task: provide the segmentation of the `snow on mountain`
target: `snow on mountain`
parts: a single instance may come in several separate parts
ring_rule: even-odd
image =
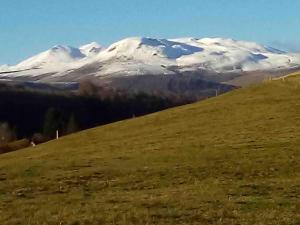
[[[116,57],[126,57],[130,59],[141,60],[164,59],[175,59],[180,57],[184,55],[189,55],[198,52],[204,50],[198,47],[189,45],[182,43],[171,41],[164,39],[143,38],[137,37],[132,38],[128,38],[111,45],[104,51],[99,55],[99,59],[103,58],[106,59]]]
[[[85,57],[85,55],[81,53],[79,49],[67,46],[65,46],[57,45],[48,50],[30,58],[20,63],[13,67],[12,66],[13,70],[22,70],[35,69],[46,68],[50,70],[56,71],[57,70],[63,69],[70,63],[72,63],[81,59]]]
[[[83,55],[88,56],[88,57],[93,56],[97,54],[103,50],[102,46],[96,42],[92,42],[92,43],[87,44],[80,47],[79,48],[79,49]]]
[[[280,54],[285,52],[273,48],[260,45],[254,42],[240,41],[232,39],[226,38],[204,38],[200,39],[194,38],[180,38],[172,40],[188,44],[194,46],[216,49],[222,49],[222,48],[227,50],[234,49],[238,49],[245,50],[253,52],[268,53],[268,52]]]
[[[205,49],[202,52],[182,57],[177,59],[178,65],[183,66],[189,66],[193,64],[197,65],[201,68],[221,72],[239,70],[247,71],[276,69],[293,67],[296,62],[294,57],[282,51],[272,48],[263,46],[253,42],[237,41],[232,39],[216,38],[205,38],[201,39],[189,38],[183,38],[179,39],[174,39],[174,41],[182,42],[190,45],[199,47]]]
[[[13,67],[1,66],[0,71],[7,70],[22,70],[39,68],[48,73],[52,72],[52,76],[65,76],[71,71],[79,70],[75,77],[88,75],[101,76],[112,76],[154,74],[172,74],[183,71],[194,71],[201,70],[214,71],[220,73],[265,70],[290,69],[300,66],[300,55],[287,53],[270,47],[263,46],[253,42],[239,41],[231,39],[219,38],[204,38],[200,39],[194,38],[162,39],[158,39],[141,37],[133,37],[122,40],[111,45],[107,48],[102,48],[99,44],[95,42],[76,48],[64,46],[56,46]],[[33,73],[37,75],[42,71],[36,72]],[[22,72],[17,74],[22,77]],[[12,74],[8,76],[14,76],[14,72]],[[26,72],[27,75],[32,73]]]
[[[272,48],[263,46],[253,42],[237,41],[232,39],[216,38],[205,38],[201,39],[191,38],[183,38],[167,40],[165,39],[141,38],[136,37],[134,38],[127,38],[112,45],[98,55],[96,59],[100,62],[110,61],[104,65],[101,74],[117,73],[130,74],[150,74],[149,67],[153,70],[153,74],[165,74],[172,73],[172,71],[166,71],[166,67],[173,67],[188,68],[209,70],[219,72],[268,70],[293,67],[299,65],[299,58],[288,54],[282,51]]]
[[[101,62],[103,66],[101,71],[99,71],[99,75],[114,74],[132,75],[151,74],[172,74],[173,72],[166,69],[167,66],[176,65],[176,59],[184,55],[187,55],[202,51],[204,49],[182,43],[171,41],[164,39],[143,38],[137,37],[125,39],[113,44],[96,56],[98,62]]]

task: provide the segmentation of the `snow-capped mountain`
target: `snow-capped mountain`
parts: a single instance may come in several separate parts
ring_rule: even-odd
[[[255,71],[273,71],[296,68],[300,66],[300,56],[295,54],[290,54],[270,47],[266,47],[252,42],[239,41],[231,39],[217,38],[205,38],[201,39],[191,38],[165,39],[159,39],[139,37],[135,37],[122,40],[113,44],[106,48],[94,42],[77,48],[64,46],[56,46],[46,51],[24,61],[15,66],[4,66],[0,67],[0,73],[2,77],[25,77],[28,79],[33,76],[35,80],[56,81],[76,81],[88,76],[93,76],[101,78],[117,77],[139,75],[168,75],[206,72],[210,74],[247,73]]]
[[[196,39],[192,38],[186,38],[182,39],[174,39],[177,41],[189,44],[190,45],[199,47],[204,49],[204,51],[189,55],[179,58],[177,61],[180,66],[198,65],[201,67],[215,71],[222,72],[238,70],[247,71],[274,69],[282,67],[289,67],[293,66],[293,63],[299,63],[298,59],[292,57],[277,49],[266,47],[251,42],[237,41],[231,39],[213,38]]]
[[[30,58],[18,64],[15,68],[22,69],[42,68],[46,68],[53,67],[53,69],[56,67],[77,61],[85,57],[85,56],[79,49],[67,46],[65,46],[57,45],[50,49],[37,55]]]
[[[79,49],[81,52],[83,54],[88,57],[94,56],[103,50],[103,47],[99,44],[96,42],[92,42],[92,43],[81,46]]]
[[[14,66],[4,65],[0,66],[0,71],[4,72],[7,71],[19,71],[38,70],[36,69],[52,72],[58,72],[63,71],[70,68],[75,68],[86,63],[88,57],[92,57],[99,53],[102,49],[101,45],[95,42],[90,43],[77,48],[69,46],[57,45],[52,48],[27,59]]]

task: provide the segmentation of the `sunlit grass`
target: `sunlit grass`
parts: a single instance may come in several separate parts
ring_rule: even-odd
[[[187,224],[300,224],[300,80],[299,76],[291,76],[283,80],[269,81],[264,84],[238,90],[201,102],[130,120],[120,122],[82,132],[32,148],[0,156],[0,225],[27,224]]]

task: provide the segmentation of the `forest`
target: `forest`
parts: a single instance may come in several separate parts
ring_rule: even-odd
[[[83,82],[77,91],[54,91],[29,89],[22,86],[14,86],[3,84],[0,85],[0,153],[2,147],[2,152],[10,151],[7,145],[18,140],[27,145],[31,142],[35,144],[41,143],[55,138],[57,130],[60,136],[67,135],[82,130],[118,121],[151,113],[187,103],[188,101],[182,98],[176,98],[164,97],[142,93],[127,94],[118,90],[96,87],[91,83]]]

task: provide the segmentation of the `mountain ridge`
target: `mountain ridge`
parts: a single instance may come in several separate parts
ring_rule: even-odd
[[[68,46],[55,46],[14,66],[0,66],[0,80],[40,82],[44,83],[71,82],[79,83],[88,79],[92,80],[99,79],[99,83],[108,84],[112,88],[129,91],[139,92],[173,94],[185,94],[198,96],[203,91],[205,92],[207,85],[212,82],[229,90],[233,86],[238,87],[260,82],[264,80],[279,77],[300,69],[300,54],[294,54],[258,44],[254,42],[241,41],[225,38],[195,38],[191,37],[170,39],[159,39],[147,37],[129,37],[105,47],[95,42],[75,48]],[[184,88],[176,88],[180,84]]]
[[[239,41],[233,39],[217,38],[204,38],[200,39],[194,38],[159,39],[144,37],[130,37],[117,42],[105,48],[95,42],[77,48],[68,46],[63,46],[59,45],[26,60],[12,67],[2,65],[2,72],[11,68],[18,69],[31,69],[37,66],[41,68],[47,69],[52,62],[64,65],[58,70],[61,72],[90,64],[95,62],[100,63],[107,63],[112,71],[99,71],[103,74],[109,74],[117,71],[130,74],[130,72],[137,74],[144,69],[147,73],[151,72],[151,67],[155,67],[162,74],[173,72],[164,70],[160,66],[194,67],[220,72],[266,70],[282,68],[289,68],[300,65],[300,57],[271,47],[267,47],[253,42]],[[124,62],[136,65],[132,67],[126,66]],[[112,59],[114,62],[110,63]]]

